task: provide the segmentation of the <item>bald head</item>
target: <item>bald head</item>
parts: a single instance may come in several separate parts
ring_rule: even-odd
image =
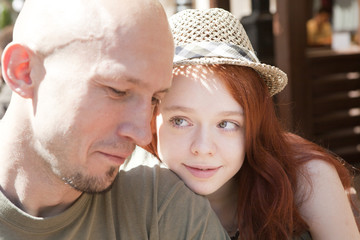
[[[38,52],[46,55],[58,48],[65,47],[73,42],[80,41],[82,42],[95,40],[106,41],[111,38],[114,34],[126,35],[136,24],[139,27],[153,24],[167,25],[166,16],[160,3],[156,0],[60,0],[53,1],[43,0],[27,0],[17,20],[14,30],[14,42],[25,45],[35,52]]]
[[[116,176],[119,161],[105,160],[103,155],[116,156],[115,158],[127,158],[136,145],[144,146],[150,142],[152,136],[150,124],[154,107],[160,101],[171,84],[174,43],[165,13],[157,0],[27,0],[14,27],[14,41],[5,48],[2,58],[4,78],[14,93],[9,107],[0,125],[11,124],[14,129],[4,127],[10,132],[18,132],[16,142],[29,147],[23,151],[41,160],[35,162],[45,165],[47,177],[51,175],[61,180],[61,188],[64,180],[78,191],[98,192],[108,188]],[[24,144],[29,141],[37,144]],[[21,130],[16,126],[25,126]]]
[[[90,82],[100,76],[104,79],[116,79],[121,75],[128,79],[135,79],[153,92],[161,91],[169,86],[171,82],[174,45],[172,36],[165,12],[158,0],[26,0],[22,10],[15,24],[13,42],[8,45],[2,57],[4,78],[14,92],[18,93],[21,100],[30,98],[34,100],[30,107],[37,106],[37,100],[41,94],[38,90],[43,83],[65,81],[75,85],[79,82],[80,76],[84,78],[84,82]],[[70,75],[65,79],[64,73]],[[21,102],[18,106],[25,106]]]

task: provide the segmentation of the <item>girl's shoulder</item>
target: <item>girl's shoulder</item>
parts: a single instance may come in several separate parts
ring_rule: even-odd
[[[360,239],[360,236],[346,191],[343,186],[335,167],[331,163],[321,160],[314,159],[305,163],[301,170],[304,173],[298,175],[298,191],[296,195],[297,202],[299,206],[300,213],[308,225],[312,236],[317,239]]]
[[[312,240],[312,238],[310,232],[307,231],[305,232],[301,235],[297,237],[292,238],[292,240]]]

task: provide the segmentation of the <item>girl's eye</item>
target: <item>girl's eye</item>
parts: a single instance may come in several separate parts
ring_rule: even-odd
[[[223,121],[219,123],[218,126],[220,128],[231,131],[232,130],[236,130],[239,126],[235,123],[228,121]]]
[[[170,120],[171,124],[175,127],[179,127],[178,128],[190,126],[190,123],[186,120],[183,118],[177,117],[172,118]]]

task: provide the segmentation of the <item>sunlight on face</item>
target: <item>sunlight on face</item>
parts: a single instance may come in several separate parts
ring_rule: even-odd
[[[110,187],[117,175],[119,168],[133,151],[136,145],[147,145],[152,139],[150,124],[154,107],[171,85],[173,50],[173,41],[165,15],[152,17],[146,15],[133,13],[117,25],[111,25],[103,30],[107,32],[100,38],[85,38],[79,42],[76,38],[68,44],[48,54],[40,65],[43,69],[43,76],[36,76],[42,80],[37,95],[38,101],[36,105],[36,112],[33,122],[36,142],[36,153],[44,161],[43,166],[46,176],[50,176],[55,179],[63,186],[63,181],[77,190],[91,193],[104,191]],[[129,21],[136,22],[136,26],[130,23],[131,31],[119,31],[118,25],[128,25]]]
[[[244,122],[245,118],[242,107],[236,102],[224,86],[216,73],[200,66],[176,68],[173,73],[173,84],[160,105],[157,120],[158,151],[160,159],[172,170],[177,173],[190,188],[198,194],[207,195],[215,192],[231,179],[239,170],[243,164],[245,153],[244,139],[245,129]]]

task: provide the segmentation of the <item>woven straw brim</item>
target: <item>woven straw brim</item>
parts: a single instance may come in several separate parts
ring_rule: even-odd
[[[285,73],[276,67],[261,63],[256,56],[250,41],[244,29],[239,20],[229,12],[223,9],[216,8],[202,10],[198,9],[188,9],[180,12],[170,17],[169,21],[174,38],[176,49],[176,53],[174,59],[174,66],[189,65],[197,65],[228,64],[249,67],[255,70],[265,82],[267,85],[271,96],[281,91],[286,86],[288,79]]]
[[[282,71],[278,68],[273,66],[261,63],[256,63],[244,61],[236,59],[232,59],[219,57],[203,57],[201,58],[195,58],[174,62],[174,67],[186,65],[203,65],[224,64],[235,65],[240,66],[249,67],[255,70],[265,82],[267,86],[271,96],[276,94],[283,90],[287,83],[287,75]]]

